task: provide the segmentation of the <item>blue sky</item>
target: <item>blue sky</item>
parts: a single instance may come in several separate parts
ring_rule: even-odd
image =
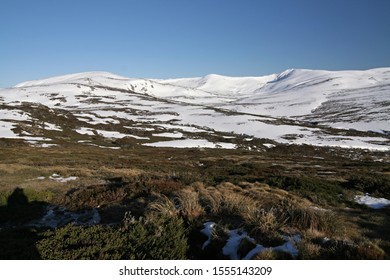
[[[390,66],[390,0],[235,0],[105,0],[58,0],[0,0],[0,87],[8,87],[22,81],[85,71],[107,71],[130,77],[158,78],[203,76],[212,73],[234,76],[257,76],[280,72],[289,68],[301,68],[334,70],[349,69],[364,69]]]

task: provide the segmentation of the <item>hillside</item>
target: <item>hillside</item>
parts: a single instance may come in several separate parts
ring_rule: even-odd
[[[8,89],[0,89],[0,136],[4,138],[21,139],[37,145],[47,146],[60,144],[64,141],[77,142],[83,145],[97,144],[94,139],[132,139],[132,145],[183,147],[217,147],[261,150],[276,144],[307,144],[317,146],[329,146],[349,148],[362,148],[389,151],[390,111],[390,67],[363,71],[349,71],[287,70],[281,73],[260,77],[230,77],[213,75],[197,78],[157,80],[153,79],[131,79],[104,72],[93,72],[68,75],[35,81],[25,82]],[[253,144],[257,138],[262,144]],[[121,147],[117,145],[111,145],[112,149]]]

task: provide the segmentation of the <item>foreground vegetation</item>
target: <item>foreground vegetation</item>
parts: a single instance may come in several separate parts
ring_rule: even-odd
[[[367,192],[373,195],[390,199],[389,154],[357,150],[348,150],[299,146],[279,146],[264,152],[255,152],[239,150],[203,149],[163,149],[141,147],[111,150],[90,146],[73,145],[69,144],[45,149],[0,141],[0,231],[0,259],[226,259],[223,249],[232,230],[240,229],[248,234],[238,245],[238,257],[243,258],[259,244],[268,249],[258,252],[253,259],[390,259],[390,209],[373,210],[353,202],[354,195]],[[88,209],[97,209],[101,219],[97,225],[76,225],[71,223],[57,228],[33,227],[30,222],[41,217],[48,205],[57,205],[73,211]],[[295,255],[276,248],[295,236],[300,236],[293,242],[299,254]],[[202,232],[205,221],[216,223],[210,239]],[[49,178],[54,174],[77,177],[76,180],[61,182]]]

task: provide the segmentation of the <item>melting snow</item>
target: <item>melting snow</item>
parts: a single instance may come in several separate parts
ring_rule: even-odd
[[[57,126],[54,124],[49,123],[45,123],[44,126],[46,130],[61,131],[62,131],[62,128]]]
[[[85,128],[83,127],[79,129],[76,129],[76,132],[80,134],[87,135],[91,135],[91,136],[95,135],[93,131],[93,129],[89,128]]]
[[[154,131],[155,129],[156,128],[144,127],[138,127],[124,126],[124,128],[139,130],[144,131]]]
[[[98,134],[99,134],[104,137],[109,138],[123,138],[129,135],[125,134],[115,131],[96,130]]]
[[[177,138],[182,138],[183,136],[183,134],[179,132],[169,133],[170,132],[167,132],[163,133],[156,133],[151,135],[158,137]]]
[[[98,134],[104,137],[109,138],[114,138],[118,139],[126,137],[129,137],[134,138],[140,140],[148,140],[151,138],[147,137],[142,137],[134,135],[121,133],[116,131],[110,131],[100,130],[96,130]]]
[[[208,140],[204,139],[183,139],[179,140],[165,141],[150,143],[146,143],[142,145],[154,147],[165,147],[184,148],[216,148],[231,149],[235,149],[236,145],[235,144],[219,142],[215,143],[209,142]]]
[[[284,235],[283,237],[285,241],[282,245],[273,247],[265,247],[260,244],[256,244],[255,248],[248,252],[246,256],[241,256],[241,259],[249,260],[262,251],[266,249],[270,249],[274,251],[277,251],[289,253],[292,257],[296,258],[299,252],[296,246],[301,240],[299,233],[295,235],[291,236]],[[247,239],[255,244],[255,240],[249,236],[247,232],[242,229],[237,229],[229,231],[229,237],[225,245],[222,250],[222,254],[229,256],[231,260],[236,260],[240,259],[238,252],[240,244],[242,240]],[[208,222],[204,224],[204,227],[201,231],[201,233],[205,234],[208,238],[203,245],[201,249],[205,249],[211,242],[212,234],[216,224],[213,222]]]
[[[70,211],[63,207],[53,206],[55,205],[51,205],[46,207],[46,212],[41,219],[31,222],[29,226],[40,227],[46,227],[55,228],[63,226],[70,223],[73,223],[77,225],[94,225],[100,223],[101,218],[99,213],[97,209],[76,211]]]
[[[236,260],[240,259],[238,255],[238,252],[239,246],[242,240],[246,238],[247,238],[251,240],[254,240],[249,238],[248,233],[240,229],[236,229],[229,232],[229,238],[226,243],[222,250],[223,254],[229,256],[230,258],[231,259]]]
[[[262,145],[268,148],[272,148],[277,147],[273,144],[267,143]]]
[[[159,127],[161,127],[169,129],[178,129],[187,132],[197,133],[204,132],[209,132],[206,130],[202,129],[198,129],[198,128],[186,125],[181,125],[163,124],[158,124]]]
[[[49,179],[59,182],[63,183],[75,180],[79,177],[73,176],[67,177],[65,178],[58,174],[55,173],[53,174],[49,177]]]
[[[375,198],[368,195],[356,195],[354,201],[359,204],[366,205],[371,208],[376,209],[380,209],[390,205],[390,200],[383,198]]]
[[[102,146],[98,145],[97,147],[107,149],[118,150],[121,148],[119,147],[114,147],[106,146]]]
[[[13,124],[9,122],[1,121],[0,119],[0,137],[3,138],[19,138],[21,137],[17,135],[11,130],[15,128]]]
[[[210,243],[212,238],[212,233],[215,226],[215,223],[213,222],[206,222],[204,225],[204,229],[201,230],[202,233],[206,235],[208,239],[205,241],[202,247],[202,249],[206,248]]]

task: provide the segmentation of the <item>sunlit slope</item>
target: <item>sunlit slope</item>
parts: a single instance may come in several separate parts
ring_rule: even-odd
[[[390,67],[363,71],[287,70],[281,73],[258,77],[230,77],[213,75],[197,78],[169,79],[164,80],[128,78],[105,72],[87,72],[22,83],[12,88],[0,90],[0,138],[23,139],[31,143],[58,144],[58,139],[97,145],[92,139],[132,139],[131,145],[224,148],[262,149],[272,144],[303,144],[352,148],[365,148],[389,151],[390,111]],[[266,145],[255,144],[254,139],[262,139],[261,143]]]

